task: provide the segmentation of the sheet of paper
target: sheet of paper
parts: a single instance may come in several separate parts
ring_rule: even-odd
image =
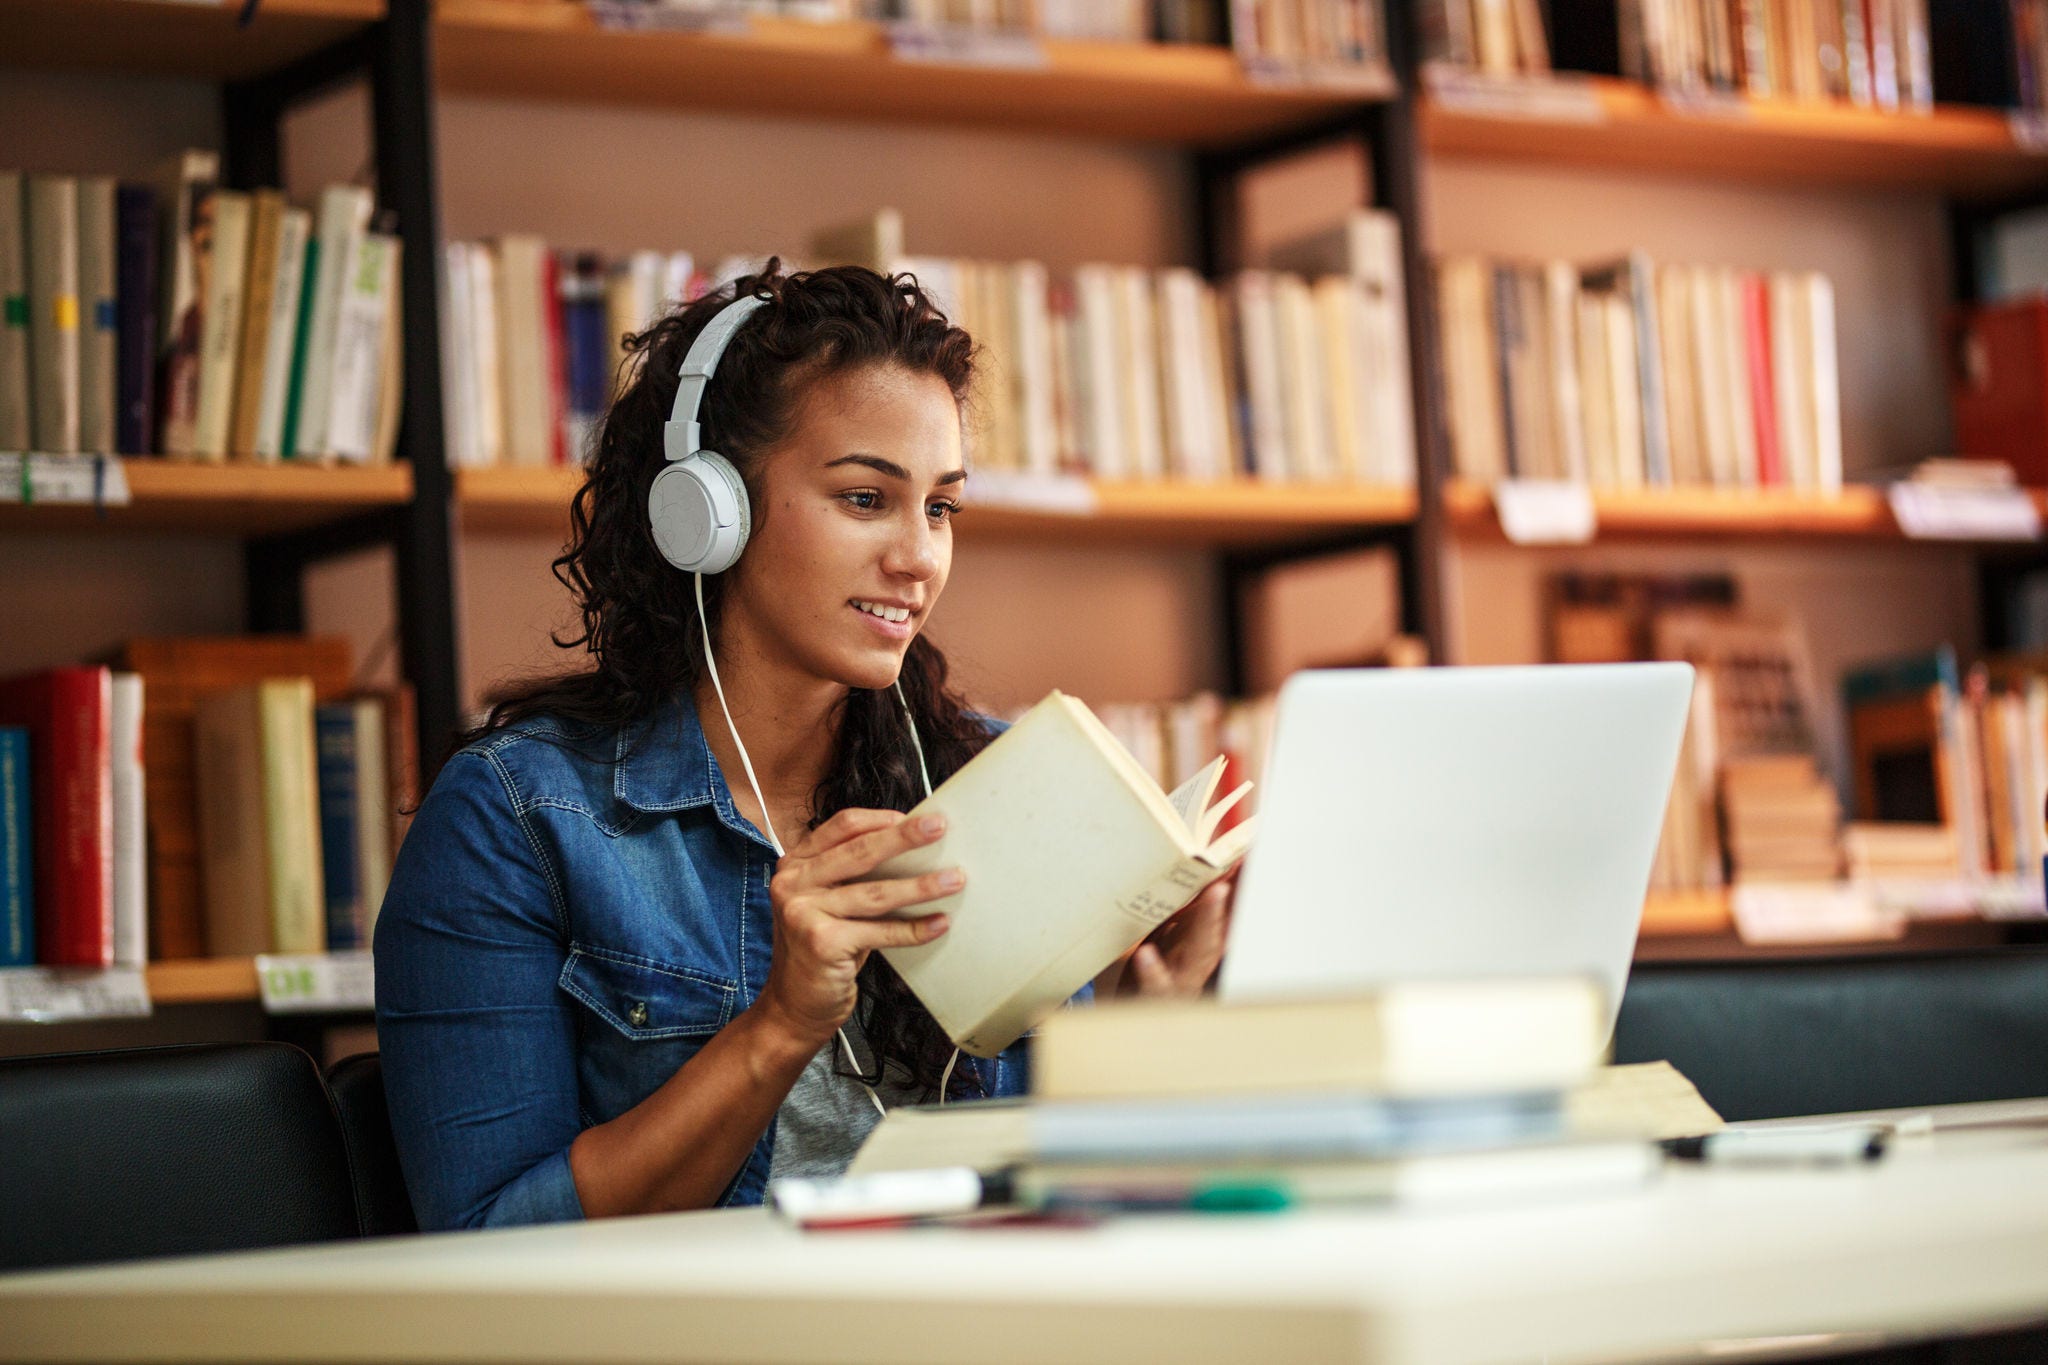
[[[1695,1136],[1719,1130],[1725,1124],[1690,1081],[1667,1061],[1604,1067],[1567,1097],[1567,1122],[1573,1138],[1658,1140],[1674,1137]]]

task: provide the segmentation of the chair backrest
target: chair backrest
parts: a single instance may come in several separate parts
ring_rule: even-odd
[[[418,1224],[405,1186],[392,1133],[378,1053],[356,1054],[333,1065],[326,1078],[339,1113],[357,1205],[359,1222],[364,1235],[379,1236],[418,1232]]]
[[[2048,1096],[2048,951],[2011,947],[1986,952],[1869,956],[1785,961],[1641,965],[1631,974],[1613,1040],[1616,1062],[1669,1060],[1696,1084],[1705,1099],[1730,1121]]]
[[[231,1043],[0,1059],[0,1270],[275,1246],[353,1237],[359,1229],[341,1126],[315,1062],[303,1051],[282,1043]]]

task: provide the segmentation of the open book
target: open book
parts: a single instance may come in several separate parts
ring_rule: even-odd
[[[962,1051],[992,1057],[1060,1006],[1076,991],[1231,868],[1249,847],[1254,821],[1246,820],[1218,838],[1215,827],[1250,788],[1249,783],[1214,801],[1224,762],[1220,756],[1169,796],[1083,703],[1055,690],[910,812],[945,814],[949,828],[940,840],[882,863],[870,878],[906,877],[952,865],[964,869],[967,883],[960,893],[910,908],[909,914],[947,913],[951,929],[934,943],[885,951],[885,956]]]

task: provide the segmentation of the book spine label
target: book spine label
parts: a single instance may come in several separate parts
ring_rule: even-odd
[[[30,762],[28,730],[20,727],[0,727],[0,967],[23,967],[35,963],[32,806],[29,783]]]
[[[320,829],[326,923],[326,944],[332,952],[366,947],[363,931],[365,919],[359,865],[359,810],[357,738],[353,708],[346,704],[318,706],[315,713]]]

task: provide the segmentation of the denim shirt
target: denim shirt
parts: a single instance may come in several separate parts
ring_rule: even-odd
[[[375,927],[376,1017],[386,1090],[404,1176],[423,1229],[567,1221],[583,1216],[567,1155],[577,1134],[639,1105],[754,999],[768,977],[774,929],[768,883],[778,860],[772,845],[736,809],[687,695],[638,725],[617,733],[578,729],[544,716],[497,731],[462,750],[441,772],[408,831]],[[989,1096],[1020,1094],[1029,1087],[1022,1041],[996,1059],[958,1061]],[[720,1199],[721,1206],[760,1202],[776,1136],[772,1122]]]

